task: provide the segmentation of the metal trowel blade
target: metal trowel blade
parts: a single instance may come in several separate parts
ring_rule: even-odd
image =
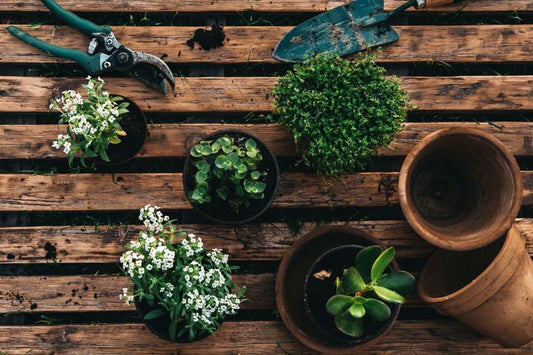
[[[362,21],[383,12],[383,1],[357,0],[347,5],[340,6],[316,16],[295,27],[280,40],[273,52],[274,58],[289,62],[299,62],[319,53],[330,52],[343,56],[373,47],[396,41],[400,38],[387,21],[365,27],[361,25]]]

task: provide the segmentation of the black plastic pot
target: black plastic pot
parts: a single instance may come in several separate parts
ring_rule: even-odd
[[[391,305],[392,314],[388,321],[380,324],[375,324],[370,320],[365,320],[365,335],[356,338],[347,336],[336,329],[333,318],[325,311],[325,304],[329,298],[336,293],[334,284],[335,276],[340,276],[345,268],[353,266],[356,253],[364,247],[382,244],[365,231],[353,228],[340,226],[328,226],[317,229],[298,239],[291,249],[286,254],[281,262],[276,281],[276,299],[281,318],[293,335],[305,345],[320,353],[346,354],[361,350],[377,342],[391,327],[398,315],[400,309],[400,305]],[[322,270],[328,270],[333,271],[331,277],[325,280],[316,280],[312,274]],[[398,265],[394,260],[391,264],[393,270],[398,270]]]
[[[161,338],[165,340],[174,342],[179,343],[189,343],[198,341],[203,339],[211,335],[207,332],[206,332],[198,336],[192,341],[189,338],[187,333],[179,337],[174,340],[170,340],[169,334],[168,332],[170,324],[170,316],[167,314],[157,318],[148,320],[144,320],[144,316],[149,312],[157,308],[155,307],[150,307],[146,301],[144,300],[140,302],[135,297],[135,304],[137,312],[140,318],[144,323],[149,330],[156,335]]]
[[[222,136],[239,137],[251,138],[255,140],[263,156],[259,169],[267,172],[266,180],[267,186],[264,193],[266,198],[259,200],[250,200],[250,208],[241,209],[240,213],[235,213],[233,209],[229,204],[218,197],[215,192],[211,197],[212,201],[208,204],[196,205],[189,198],[189,194],[194,188],[194,175],[197,169],[192,165],[196,158],[189,155],[185,162],[183,174],[183,182],[185,193],[195,210],[208,219],[216,223],[237,225],[249,222],[257,218],[267,210],[274,200],[278,190],[280,173],[278,163],[276,158],[270,149],[260,140],[256,137],[248,133],[238,130],[222,130],[207,136],[201,140],[214,140]]]
[[[148,134],[146,119],[140,108],[131,100],[127,98],[123,98],[125,102],[129,102],[128,113],[121,115],[120,125],[126,133],[126,136],[120,137],[122,143],[116,144],[110,144],[108,149],[107,154],[111,161],[109,162],[104,161],[99,157],[94,159],[95,163],[106,166],[114,166],[123,164],[131,160],[141,149]]]

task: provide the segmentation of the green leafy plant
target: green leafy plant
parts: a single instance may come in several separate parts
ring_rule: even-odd
[[[53,101],[50,105],[51,110],[60,112],[59,124],[68,124],[66,134],[59,134],[57,140],[53,142],[52,147],[56,149],[63,148],[64,153],[69,155],[68,163],[71,167],[76,154],[80,151],[80,162],[85,166],[85,158],[99,157],[104,161],[109,162],[110,160],[106,152],[110,144],[118,144],[122,141],[118,137],[127,135],[120,125],[121,115],[129,112],[127,108],[130,103],[124,102],[122,97],[108,95],[110,94],[103,90],[104,82],[101,78],[93,79],[89,75],[87,84],[83,86],[87,93],[87,97],[83,99],[81,94],[72,90],[63,91],[61,97]]]
[[[333,315],[337,329],[346,334],[354,337],[358,337],[364,334],[364,327],[363,318],[367,315],[375,321],[381,323],[391,318],[391,308],[384,302],[402,304],[406,301],[403,296],[413,291],[416,282],[412,275],[404,271],[394,271],[387,274],[384,273],[394,257],[396,251],[391,247],[384,251],[378,246],[370,246],[359,251],[355,258],[355,266],[344,270],[343,280],[337,277],[335,281],[336,285],[336,294],[329,299],[326,305],[327,312]]]
[[[362,55],[355,61],[346,60],[332,54],[323,53],[295,66],[279,79],[273,90],[276,111],[271,119],[285,126],[292,134],[306,164],[329,176],[363,170],[377,147],[385,147],[391,142],[395,133],[401,130],[409,109],[407,92],[401,88],[399,81],[395,78],[390,79],[385,76],[385,69],[375,64],[375,56]]]
[[[230,291],[234,286],[230,273],[238,267],[228,265],[228,256],[219,249],[209,251],[204,248],[202,240],[194,235],[178,231],[173,225],[173,221],[166,216],[155,206],[148,205],[140,210],[139,219],[146,225],[146,230],[140,232],[138,239],[125,248],[129,249],[120,258],[124,273],[129,276],[136,289],[132,292],[127,288],[123,289],[120,298],[128,303],[132,303],[136,298],[140,301],[145,301],[153,309],[144,315],[144,320],[156,319],[166,315],[170,316],[169,337],[172,340],[185,335],[192,341],[198,336],[207,332],[212,333],[218,329],[221,323],[227,315],[235,314],[239,307],[245,288],[240,289],[236,294]]]
[[[237,213],[241,205],[249,208],[251,199],[263,199],[266,186],[264,177],[268,174],[264,171],[260,171],[258,167],[263,158],[255,140],[251,138],[241,137],[235,138],[228,136],[222,136],[213,141],[203,141],[191,148],[191,155],[194,159],[193,165],[196,169],[194,176],[195,187],[189,194],[190,200],[195,204],[211,203],[214,190],[217,197],[228,202]]]

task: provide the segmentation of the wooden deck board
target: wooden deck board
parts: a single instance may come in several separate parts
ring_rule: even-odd
[[[146,112],[176,112],[193,113],[208,112],[231,113],[257,111],[266,112],[273,110],[273,99],[270,91],[277,81],[276,77],[190,77],[176,79],[176,89],[174,94],[164,98],[159,92],[149,89],[142,83],[136,80],[127,78],[107,78],[107,90],[113,94],[126,96],[133,100]],[[519,76],[466,76],[444,77],[404,77],[400,79],[410,95],[412,104],[417,106],[419,112],[434,112],[438,111],[453,112],[489,112],[510,110],[515,111],[533,110],[533,75],[521,75]],[[51,99],[58,96],[63,90],[78,89],[85,82],[85,78],[57,78],[0,76],[0,112],[25,112],[29,113],[48,112]]]
[[[452,63],[481,63],[532,62],[531,53],[533,25],[485,25],[419,26],[393,26],[400,36],[400,41],[382,47],[382,52],[378,53],[378,61],[384,63],[401,63],[424,62],[436,60]],[[134,50],[141,50],[165,59],[169,63],[209,63],[213,64],[256,63],[281,63],[272,57],[272,50],[284,34],[293,27],[260,26],[229,26],[224,28],[226,39],[225,45],[218,49],[208,51],[189,48],[186,43],[198,27],[116,27],[114,31],[120,43]],[[6,25],[0,25],[0,63],[51,63],[64,61],[14,39],[5,29]],[[63,47],[74,48],[87,48],[88,37],[67,26],[40,26],[33,28],[21,25],[29,33],[41,39]]]
[[[86,264],[91,263],[116,263],[124,249],[124,245],[136,239],[142,227],[132,225],[120,227],[66,226],[4,227],[0,228],[0,264],[36,264],[53,262],[46,258],[47,252],[44,247],[48,244],[55,248],[57,262]],[[183,230],[192,233],[202,238],[207,248],[220,248],[230,255],[231,260],[239,261],[246,260],[263,261],[267,260],[276,261],[280,260],[291,245],[302,235],[317,227],[315,223],[308,222],[301,224],[298,235],[285,223],[256,223],[235,227],[231,226],[202,224],[185,224],[178,227]],[[364,229],[387,246],[395,246],[398,258],[426,258],[434,248],[414,233],[405,220],[381,220],[373,221],[334,222],[333,224],[347,225]],[[525,238],[527,251],[533,256],[533,218],[517,219],[518,226]]]
[[[59,312],[130,311],[135,310],[135,305],[128,305],[118,298],[124,287],[132,289],[133,285],[126,276],[113,276],[69,275],[67,276],[14,276],[8,277],[0,276],[0,283],[3,287],[0,291],[0,313],[21,312]],[[238,288],[246,284],[246,301],[242,305],[241,309],[275,309],[274,283],[276,275],[270,274],[264,274],[254,275],[242,274],[233,276],[233,280]],[[421,301],[417,301],[418,306]]]
[[[158,205],[165,209],[192,209],[183,189],[181,173],[148,173],[136,174],[132,173],[109,175],[92,173],[94,174],[62,174],[52,175],[0,174],[0,211],[77,211],[136,210],[148,203]],[[334,207],[372,207],[398,205],[397,186],[398,173],[380,172],[348,174],[340,181],[327,180],[317,175],[302,173],[286,173],[281,175],[279,191],[271,207],[284,208]],[[533,205],[533,171],[522,171],[524,190],[523,206]],[[139,196],[144,198],[139,202]]]
[[[0,313],[23,312],[80,312],[135,311],[135,305],[128,305],[118,298],[124,288],[134,288],[131,282],[126,276],[104,275],[93,276],[89,275],[68,276],[0,276],[0,283],[3,287],[0,291]],[[246,286],[245,300],[241,305],[241,310],[272,310],[276,309],[275,292],[275,274],[270,273],[266,274],[236,274],[231,278],[237,287]],[[407,302],[403,307],[413,308],[428,307],[413,293],[407,297]]]
[[[143,158],[183,158],[187,156],[191,146],[194,142],[217,130],[234,129],[245,131],[258,137],[279,157],[296,157],[297,153],[290,134],[284,127],[274,124],[148,124],[149,134],[143,147],[136,157]],[[475,123],[435,122],[433,123],[406,123],[403,131],[396,134],[395,139],[389,147],[377,151],[377,156],[405,156],[416,143],[424,136],[437,130],[457,126],[476,128],[492,134],[504,143],[515,156],[533,156],[533,147],[531,141],[533,137],[533,122],[507,122]],[[63,133],[66,126],[50,125],[0,125],[0,159],[25,159],[62,158],[68,157],[61,151],[51,148],[51,144],[57,137],[58,133]]]
[[[87,349],[100,353],[121,353],[127,349],[128,354],[138,353],[165,354],[177,352],[181,354],[233,354],[237,353],[258,354],[309,353],[310,351],[290,335],[281,321],[265,321],[231,322],[224,322],[219,331],[202,341],[186,344],[177,344],[160,340],[140,323],[83,325],[29,326],[0,326],[0,349],[6,350],[10,354],[26,354],[27,352],[86,353]],[[532,342],[519,349],[505,349],[453,320],[399,320],[383,340],[369,349],[364,354],[430,353],[435,354],[470,354],[474,353],[485,354],[530,354],[533,350]]]
[[[69,10],[77,12],[171,12],[225,12],[246,11],[250,10],[262,12],[318,12],[345,4],[344,0],[296,0],[288,2],[281,0],[219,0],[215,1],[205,0],[184,0],[177,2],[162,0],[133,0],[123,1],[117,4],[95,0],[90,0],[81,2],[76,0],[61,0],[57,2]],[[511,0],[507,1],[495,0],[469,0],[467,6],[461,3],[422,10],[431,12],[448,11],[477,12],[509,12],[517,10],[524,12],[533,12],[533,6],[529,0]],[[46,7],[41,4],[39,0],[3,0],[0,4],[0,11],[32,12],[36,11],[43,12],[47,11]],[[389,11],[402,4],[404,0],[385,0],[385,10]],[[412,12],[417,11],[409,8],[407,11]]]

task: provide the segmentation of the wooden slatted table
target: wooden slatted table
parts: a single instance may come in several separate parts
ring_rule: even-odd
[[[476,127],[496,135],[519,158],[525,185],[523,207],[518,224],[527,239],[527,250],[533,255],[533,75],[531,66],[533,49],[533,2],[529,0],[477,0],[422,12],[408,10],[395,27],[402,39],[381,49],[377,61],[401,74],[401,79],[417,108],[390,147],[380,150],[370,172],[350,174],[340,182],[327,181],[317,175],[288,167],[298,158],[291,136],[281,127],[261,121],[250,123],[246,114],[271,112],[273,101],[270,90],[285,67],[270,56],[278,39],[300,20],[345,2],[321,0],[199,0],[57,1],[64,7],[111,25],[122,44],[163,57],[177,73],[183,68],[190,69],[190,75],[176,77],[176,92],[165,98],[133,79],[105,77],[109,91],[133,99],[153,122],[145,146],[128,168],[112,172],[70,172],[63,155],[50,147],[59,130],[48,112],[49,101],[63,90],[79,88],[85,77],[74,64],[52,57],[14,40],[4,29],[10,24],[41,24],[24,28],[40,38],[62,46],[84,49],[88,39],[70,28],[53,24],[39,0],[2,0],[0,10],[0,354],[53,353],[194,353],[304,353],[311,352],[292,337],[275,312],[274,283],[278,262],[297,237],[324,222],[362,227],[386,244],[396,246],[400,264],[416,275],[433,248],[416,235],[401,216],[396,191],[397,175],[403,157],[420,138],[437,129],[454,126]],[[151,334],[136,316],[135,310],[117,299],[121,289],[131,283],[117,272],[116,264],[125,244],[137,236],[140,226],[135,224],[136,211],[147,203],[155,204],[184,222],[181,228],[202,237],[207,247],[223,248],[242,269],[235,277],[237,285],[247,285],[247,299],[238,315],[225,322],[219,332],[197,343],[178,345],[164,341]],[[257,134],[283,162],[281,187],[270,212],[260,221],[235,228],[207,223],[193,213],[182,188],[181,170],[190,140],[223,128],[237,128]],[[413,294],[389,335],[368,353],[533,353],[533,343],[514,350],[504,349],[453,320],[436,314]],[[227,40],[222,48],[209,51],[191,50],[185,43],[195,30],[214,20],[231,23],[224,30]],[[226,76],[198,76],[203,69],[216,73],[238,73]],[[404,1],[385,0],[387,12]],[[261,26],[238,23],[251,15]],[[142,18],[154,18],[147,27]],[[132,12],[133,24],[125,20]]]

